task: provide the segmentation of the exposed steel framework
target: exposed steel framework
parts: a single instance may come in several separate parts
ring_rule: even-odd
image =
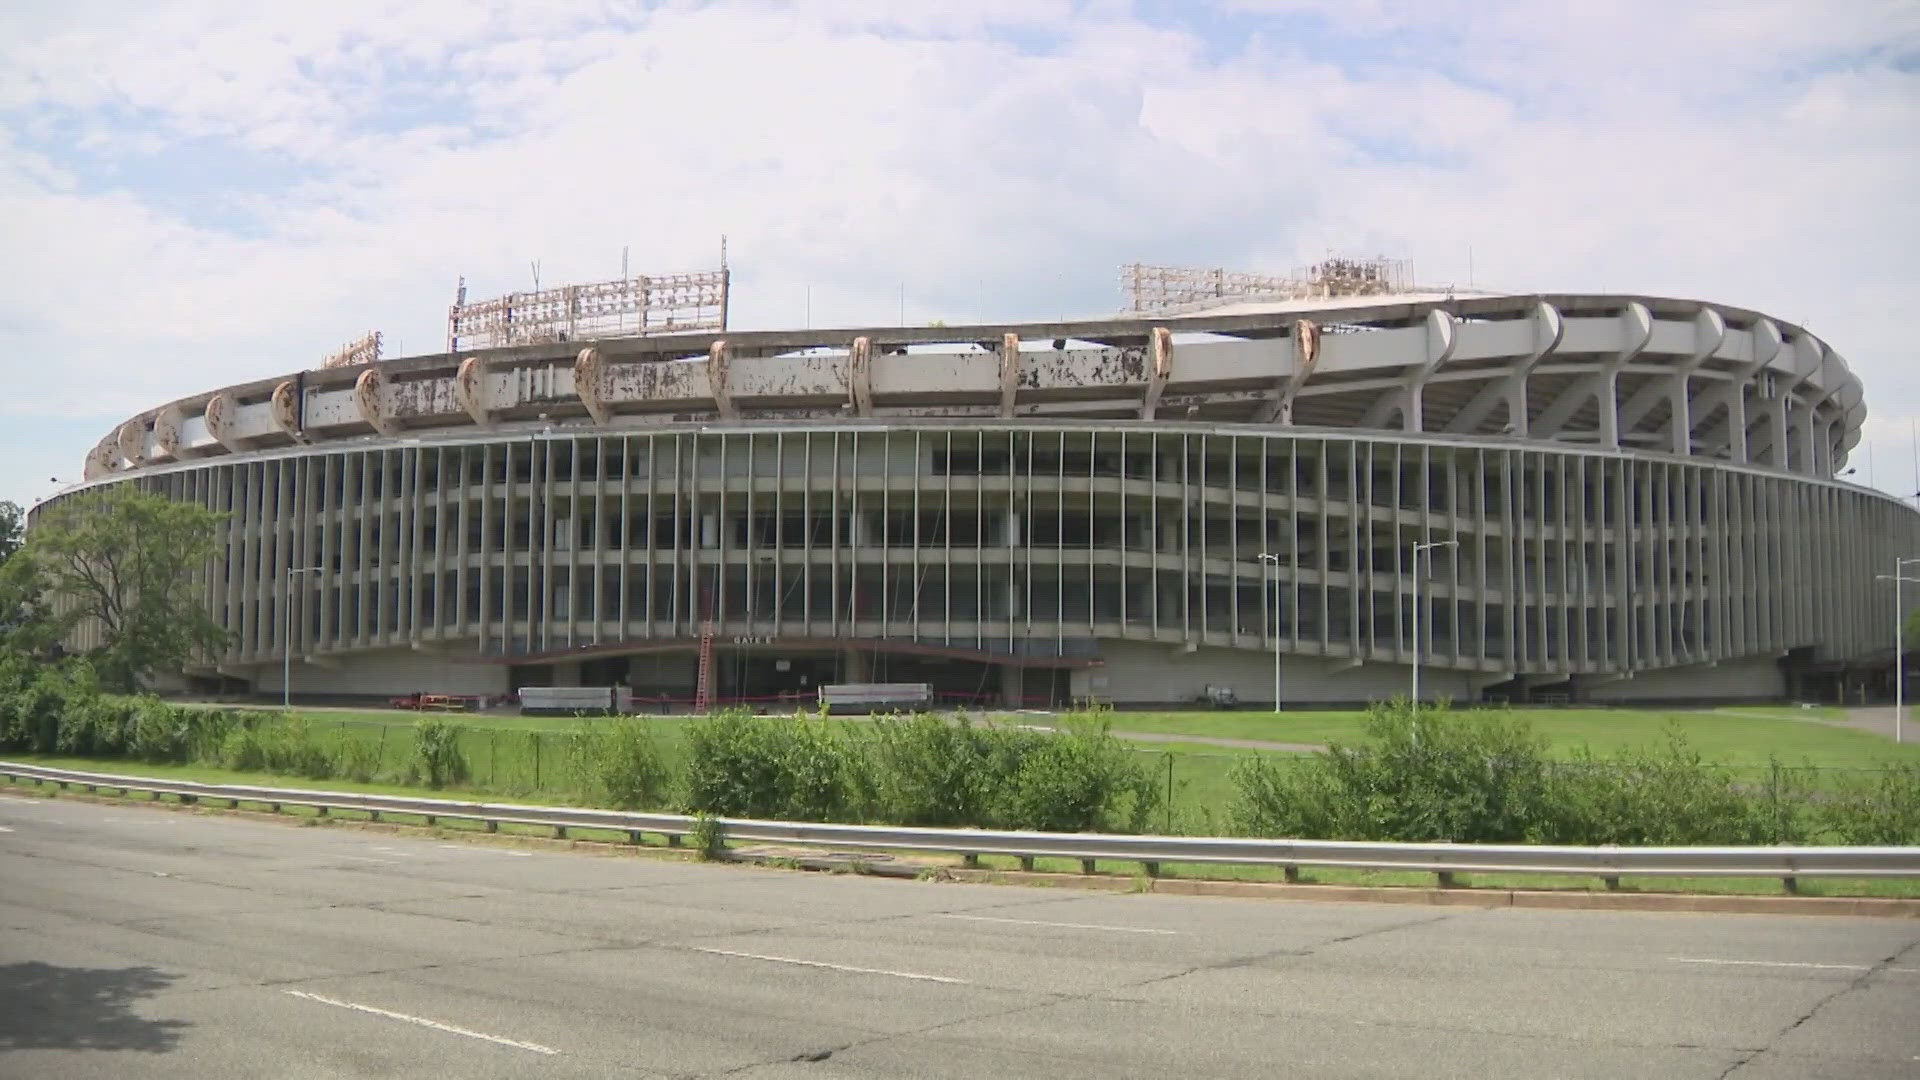
[[[583,285],[572,285],[467,302],[464,281],[449,312],[448,352],[525,345],[726,329],[730,271],[724,267],[710,272],[636,276]]]
[[[1236,299],[1290,300],[1385,295],[1407,292],[1413,288],[1411,264],[1403,259],[1332,257],[1284,276],[1227,271],[1222,268],[1184,268],[1133,263],[1122,268],[1122,285],[1128,311],[1139,313],[1172,313],[1190,311]]]
[[[381,332],[373,331],[360,338],[348,343],[323,359],[320,366],[325,369],[374,363],[381,359],[383,345]]]

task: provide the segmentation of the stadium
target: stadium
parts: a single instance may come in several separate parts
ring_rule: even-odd
[[[1127,312],[1110,318],[1028,324],[753,331],[726,330],[727,272],[622,279],[453,306],[446,353],[380,360],[376,334],[317,368],[196,394],[129,419],[88,454],[84,483],[56,498],[125,482],[222,512],[225,556],[207,568],[206,601],[233,641],[182,674],[197,687],[281,694],[284,663],[294,695],[503,694],[523,686],[630,686],[637,698],[693,704],[806,698],[822,683],[927,682],[946,701],[1050,707],[1072,701],[1350,703],[1406,693],[1417,662],[1422,697],[1524,701],[1720,701],[1832,695],[1893,646],[1893,598],[1872,572],[1920,549],[1920,516],[1896,499],[1840,479],[1866,413],[1861,383],[1822,340],[1791,322],[1724,304],[1632,295],[1529,295],[1422,290],[1389,260],[1330,260],[1284,278],[1129,266]]]

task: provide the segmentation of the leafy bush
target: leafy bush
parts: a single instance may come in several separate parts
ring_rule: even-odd
[[[1603,759],[1583,751],[1564,764],[1547,759],[1545,743],[1526,722],[1495,713],[1455,715],[1398,702],[1373,709],[1365,728],[1372,741],[1356,747],[1334,746],[1310,759],[1251,758],[1237,767],[1232,777],[1239,795],[1231,819],[1238,830],[1256,835],[1373,840],[1648,845],[1803,843],[1819,834],[1809,773],[1774,764],[1759,782],[1745,782],[1704,761],[1675,727],[1663,748],[1632,748]]]
[[[1009,738],[1000,749],[1016,750],[1017,763],[1001,782],[995,816],[1000,827],[1057,832],[1099,831],[1140,832],[1159,802],[1160,788],[1138,757],[1111,735],[1107,719],[1101,714],[1078,714],[1066,717],[1061,731],[1035,739]]]
[[[1821,807],[1821,817],[1841,843],[1867,845],[1920,845],[1920,763],[1905,763],[1886,767],[1871,779],[1843,783],[1837,793]]]
[[[409,778],[435,789],[464,781],[468,775],[467,764],[458,744],[460,727],[437,718],[423,718],[415,724],[415,755]]]
[[[578,793],[591,803],[622,809],[652,808],[664,804],[670,776],[647,722],[625,716],[603,724],[583,725],[583,729],[569,737],[567,747],[568,759]]]
[[[994,773],[990,763],[998,732],[977,727],[964,714],[954,724],[927,714],[879,717],[859,731],[849,731],[863,744],[857,753],[862,762],[852,777],[864,818],[895,824],[928,827],[964,827],[985,822]]]
[[[688,746],[686,797],[689,811],[724,816],[818,820],[846,820],[855,815],[851,760],[856,744],[835,734],[827,723],[800,714],[790,719],[758,716],[742,711],[726,711],[690,723],[685,730]]]
[[[1364,728],[1372,742],[1356,747],[1336,745],[1297,766],[1271,757],[1253,757],[1237,766],[1232,778],[1241,795],[1233,819],[1240,830],[1254,834],[1374,840],[1483,842],[1538,842],[1553,832],[1552,781],[1544,741],[1525,721],[1494,713],[1460,715],[1398,702],[1372,708]]]
[[[333,775],[359,783],[370,783],[379,773],[381,752],[380,743],[348,734],[343,734],[336,737],[327,752]]]

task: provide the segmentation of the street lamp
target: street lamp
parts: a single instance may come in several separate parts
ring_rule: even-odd
[[[291,681],[290,683],[291,657],[294,647],[293,632],[294,581],[297,575],[304,573],[319,572],[321,567],[289,568],[285,610],[283,620],[283,710],[290,710]]]
[[[1421,552],[1444,547],[1458,547],[1458,540],[1416,542],[1412,547],[1412,574],[1414,581],[1412,632],[1413,644],[1411,692],[1413,708],[1418,709],[1420,699],[1419,682],[1421,653],[1420,616],[1422,593],[1422,580],[1419,573],[1420,558]]]
[[[1876,580],[1890,580],[1894,582],[1895,594],[1895,613],[1896,647],[1894,657],[1896,704],[1894,719],[1894,732],[1896,744],[1903,742],[1904,698],[1904,613],[1901,600],[1901,583],[1906,582],[1920,583],[1920,579],[1902,576],[1901,571],[1909,564],[1920,563],[1920,556],[1896,559],[1894,573],[1890,575],[1876,575]]]
[[[1274,636],[1274,711],[1277,716],[1282,710],[1281,685],[1281,664],[1282,654],[1280,630],[1280,580],[1278,575],[1279,555],[1272,553],[1260,553],[1258,557],[1263,564],[1271,563],[1274,568],[1274,616],[1272,632]]]

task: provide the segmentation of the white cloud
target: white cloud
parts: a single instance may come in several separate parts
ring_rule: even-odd
[[[909,319],[1046,316],[1115,306],[1114,267],[1133,258],[1283,270],[1336,249],[1411,256],[1423,278],[1465,282],[1470,247],[1479,282],[1522,289],[1599,289],[1704,296],[1806,322],[1850,359],[1885,423],[1920,414],[1901,317],[1920,277],[1909,265],[1920,235],[1909,194],[1920,174],[1920,18],[1905,4],[1581,5],[1550,19],[1532,5],[1255,2],[1169,23],[1112,3],[882,4],[473,5],[368,1],[319,5],[185,4],[42,7],[0,15],[0,359],[12,390],[0,418],[40,414],[129,414],[178,395],[295,368],[375,326],[412,353],[439,348],[455,277],[467,273],[478,295],[526,286],[530,259],[548,282],[610,277],[628,243],[638,269],[706,266],[725,231],[738,269],[735,313],[748,325],[799,324],[827,325],[891,319],[904,285]]]

